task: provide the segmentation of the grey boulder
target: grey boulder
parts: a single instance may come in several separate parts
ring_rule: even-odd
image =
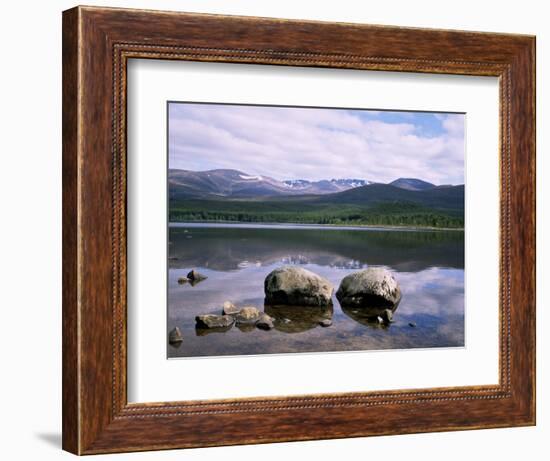
[[[260,315],[260,311],[256,307],[249,306],[245,307],[242,307],[235,316],[235,320],[237,324],[253,324],[259,319]]]
[[[221,328],[225,328],[229,327],[234,323],[234,319],[232,316],[228,315],[204,314],[206,315],[199,315],[195,317],[196,323],[196,328],[203,329]]]
[[[175,327],[170,331],[169,336],[169,343],[172,345],[178,345],[182,343],[183,339],[183,337],[179,328]]]
[[[226,300],[223,304],[223,314],[226,315],[234,315],[238,313],[240,309],[231,302]]]
[[[270,330],[274,328],[274,323],[273,318],[268,315],[264,313],[261,313],[259,318],[255,324],[257,328],[264,330]]]
[[[332,303],[331,299],[334,288],[329,281],[318,275],[301,267],[291,266],[285,266],[274,270],[267,276],[264,282],[265,299],[265,303],[269,305],[315,306],[325,306]]]
[[[336,294],[338,300],[342,306],[361,308],[381,309],[380,315],[385,312],[386,309],[395,309],[401,298],[401,291],[397,282],[391,272],[383,268],[368,268],[364,270],[350,274],[342,280]],[[389,318],[387,320],[391,321],[393,319]]]
[[[187,275],[187,279],[192,282],[198,282],[206,279],[207,277],[193,269]]]

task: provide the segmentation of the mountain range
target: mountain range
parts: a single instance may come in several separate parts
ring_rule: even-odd
[[[388,184],[359,179],[331,179],[312,181],[302,179],[281,181],[266,176],[252,175],[238,170],[220,169],[199,172],[193,171],[170,169],[168,173],[170,212],[170,221],[186,221],[190,220],[209,221],[284,222],[330,224],[373,224],[420,225],[432,227],[462,227],[464,219],[464,185],[437,185],[415,178],[400,178]]]
[[[204,171],[194,171],[174,169],[169,169],[168,174],[169,190],[171,199],[203,199],[210,198],[215,199],[228,198],[243,199],[247,198],[331,194],[380,183],[363,179],[326,179],[315,181],[299,179],[280,181],[267,176],[253,175],[231,169],[219,169]],[[446,186],[438,186],[419,179],[409,178],[400,178],[388,184],[397,188],[412,191],[428,190]]]

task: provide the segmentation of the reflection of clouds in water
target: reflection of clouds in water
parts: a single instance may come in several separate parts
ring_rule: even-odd
[[[263,282],[266,275],[281,264],[277,263],[268,266],[259,266],[251,264],[239,270],[217,271],[206,268],[197,268],[209,278],[197,286],[177,285],[177,277],[186,274],[189,268],[169,270],[169,312],[168,327],[180,326],[184,335],[184,341],[179,349],[169,349],[171,356],[199,356],[328,351],[398,349],[464,346],[464,271],[434,267],[418,272],[397,272],[396,276],[402,288],[403,298],[394,316],[395,322],[385,329],[366,326],[345,315],[334,296],[333,326],[326,328],[316,326],[304,332],[290,334],[282,330],[242,332],[235,328],[222,334],[197,337],[194,333],[194,316],[203,313],[220,313],[223,301],[230,300],[238,305],[254,305],[263,310]],[[305,267],[330,280],[336,290],[341,279],[354,270],[306,264]],[[407,326],[412,320],[417,324],[417,329]]]
[[[416,272],[432,267],[442,267],[464,269],[464,246],[463,233],[453,232],[418,232],[355,230],[251,228],[242,227],[218,228],[207,227],[178,228],[170,228],[170,267],[175,269],[192,266],[209,268],[222,271],[238,269],[252,262],[266,266],[277,263],[312,264],[347,269],[360,269],[369,265],[384,265],[398,271]],[[191,233],[195,236],[192,241],[185,237]]]
[[[437,327],[438,334],[442,337],[446,338],[449,344],[464,345],[464,327],[458,328],[454,323],[448,322],[450,323],[444,323]]]
[[[185,339],[179,349],[169,348],[170,356],[205,356],[300,352],[419,348],[463,346],[464,342],[464,242],[462,233],[349,230],[239,228],[231,227],[221,229],[195,227],[188,229],[170,229],[170,261],[168,296],[168,331],[178,325]],[[312,323],[307,331],[293,332],[297,328],[282,328],[265,332],[255,329],[245,333],[234,327],[225,333],[195,336],[195,315],[207,313],[220,313],[224,301],[229,300],[239,306],[252,305],[263,309],[265,277],[275,268],[287,264],[300,265],[328,279],[336,291],[341,280],[350,273],[371,266],[383,266],[394,272],[401,286],[403,298],[394,316],[395,322],[386,328],[373,328],[345,315],[335,297],[332,326],[324,328]],[[178,285],[177,280],[194,267],[209,278],[197,285]],[[417,328],[408,327],[409,322],[416,322]],[[192,233],[193,239],[185,238]]]
[[[464,271],[458,270],[435,268],[431,268],[420,272],[412,273],[397,273],[396,278],[401,287],[404,299],[399,309],[401,313],[413,313],[427,314],[435,316],[446,314],[454,314],[463,313],[464,307]]]

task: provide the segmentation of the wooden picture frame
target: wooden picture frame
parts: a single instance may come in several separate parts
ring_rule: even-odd
[[[76,7],[63,14],[63,448],[75,454],[85,454],[363,436],[535,425],[535,37],[529,36],[347,24],[87,7]],[[500,307],[499,385],[284,397],[129,404],[126,395],[126,111],[126,62],[132,58],[228,62],[467,75],[497,76],[500,83]]]

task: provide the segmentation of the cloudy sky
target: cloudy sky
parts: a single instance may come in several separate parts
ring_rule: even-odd
[[[279,180],[292,179],[307,179],[356,178],[388,183],[398,177],[413,177],[439,184],[464,184],[464,115],[460,114],[305,108],[184,103],[169,103],[169,168],[201,171],[221,168],[236,169],[248,174],[269,176]]]

